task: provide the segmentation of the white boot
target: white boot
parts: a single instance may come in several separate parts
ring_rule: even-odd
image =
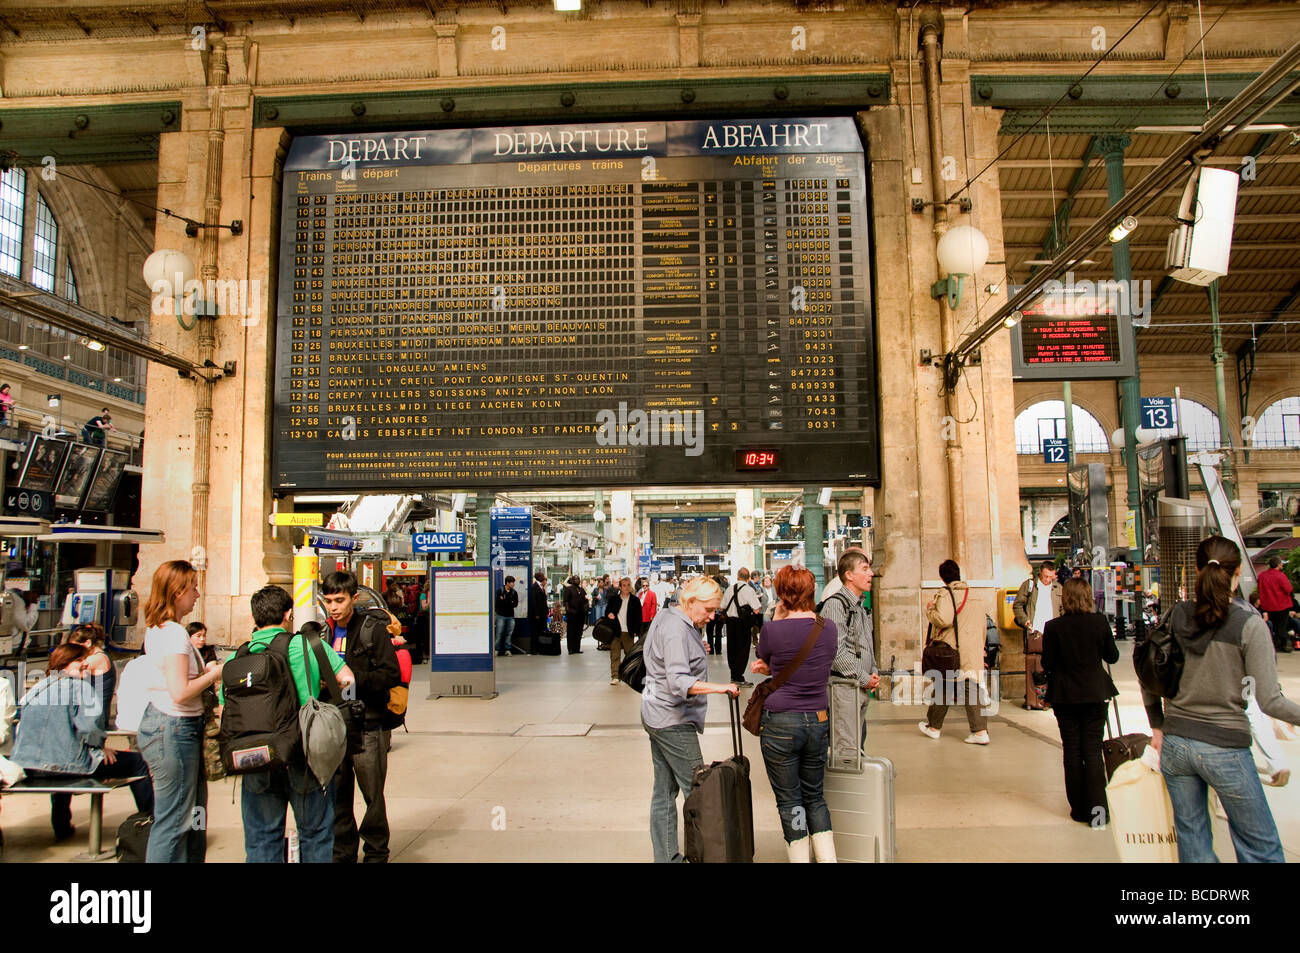
[[[810,863],[810,839],[806,836],[798,840],[791,842],[787,842],[788,857],[790,863]]]
[[[811,836],[813,850],[817,863],[821,864],[828,863],[837,863],[837,859],[832,830],[818,833]]]

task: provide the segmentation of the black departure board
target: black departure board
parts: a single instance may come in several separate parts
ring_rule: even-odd
[[[1133,338],[1125,289],[1116,283],[1075,282],[1071,276],[1068,282],[1049,281],[1044,287],[1043,294],[1021,312],[1022,318],[1012,331],[1013,378],[1025,380],[1118,379],[1134,375],[1136,361],[1132,345]]]
[[[293,141],[283,175],[277,308],[274,467],[277,490],[299,490],[856,482],[875,485],[879,477],[864,145],[850,118],[801,118],[465,129],[302,137]],[[770,467],[744,467],[745,450],[770,452]]]

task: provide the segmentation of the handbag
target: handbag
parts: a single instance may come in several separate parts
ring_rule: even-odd
[[[1110,825],[1114,835],[1117,850],[1121,863],[1178,863],[1177,836],[1172,805],[1163,776],[1141,760],[1125,762],[1117,768],[1106,789]]]
[[[761,719],[765,701],[769,695],[778,690],[798,669],[807,658],[825,628],[825,619],[817,615],[812,630],[792,662],[784,668],[778,677],[768,679],[756,686],[747,704],[742,721],[746,730],[757,736],[761,733]]]
[[[203,736],[202,749],[206,781],[214,782],[224,779],[227,775],[221,753],[219,739],[221,724],[221,719],[218,713],[219,705],[215,687],[209,687],[202,692],[203,716]]]
[[[938,673],[938,677],[946,681],[956,678],[954,673],[960,670],[959,633],[958,618],[959,614],[951,588],[945,585],[954,609],[953,628],[955,645],[950,645],[946,642],[935,639],[932,634],[934,629],[933,622],[929,625],[922,655],[922,668],[925,673]]]
[[[1175,606],[1153,627],[1147,630],[1146,637],[1134,645],[1133,660],[1138,680],[1144,689],[1158,697],[1171,699],[1177,696],[1185,659],[1182,647],[1174,633],[1169,620],[1179,606]]]
[[[359,700],[345,700],[318,633],[306,631],[306,636],[318,663],[320,676],[331,698],[331,702],[340,712],[346,731],[348,755],[355,755],[363,752],[366,715],[365,704]],[[322,784],[329,783],[327,778]]]

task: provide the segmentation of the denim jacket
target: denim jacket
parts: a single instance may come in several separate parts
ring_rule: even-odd
[[[16,739],[11,759],[25,769],[77,775],[91,775],[103,760],[103,746],[106,736],[100,717],[102,705],[99,695],[90,683],[78,678],[57,674],[42,680],[21,699]]]

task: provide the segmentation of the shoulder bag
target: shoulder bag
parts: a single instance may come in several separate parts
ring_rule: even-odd
[[[959,627],[958,618],[959,614],[951,588],[945,586],[953,606],[954,612],[953,624],[955,644],[950,645],[933,637],[933,622],[929,625],[922,657],[922,666],[925,674],[937,673],[936,677],[947,681],[955,678],[955,673],[961,669],[959,646]]]
[[[347,754],[355,755],[363,752],[366,717],[366,704],[354,696],[346,700],[325,652],[323,643],[318,633],[306,632],[299,635],[305,635],[318,664],[319,676],[330,696],[332,705],[337,708],[346,730]],[[311,673],[306,657],[304,657],[304,667]],[[328,782],[332,772],[322,782],[322,786]],[[304,747],[307,743],[307,734],[304,729]],[[315,700],[314,690],[308,703]]]
[[[1142,687],[1152,694],[1162,698],[1172,699],[1177,696],[1185,660],[1182,647],[1174,633],[1169,620],[1179,606],[1175,605],[1154,627],[1147,630],[1146,637],[1134,646],[1133,659],[1137,677]]]
[[[760,735],[762,713],[767,697],[780,688],[798,669],[809,655],[824,630],[825,620],[820,616],[815,616],[815,621],[810,634],[794,659],[774,678],[770,678],[759,684],[754,690],[747,704],[742,721],[746,730],[755,735]]]

